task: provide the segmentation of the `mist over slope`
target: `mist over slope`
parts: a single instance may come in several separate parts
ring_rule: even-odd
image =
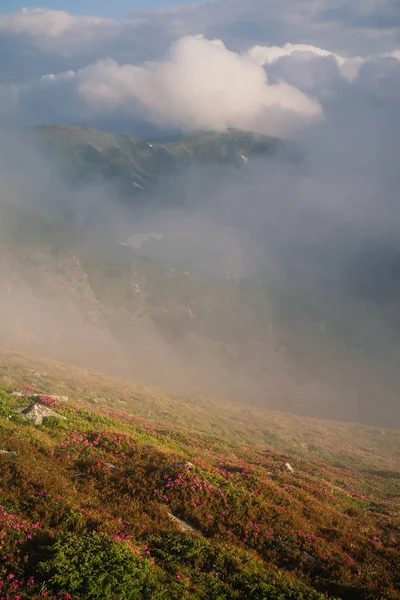
[[[396,250],[389,237],[383,238],[366,195],[364,221],[357,221],[350,205],[340,208],[340,201],[360,185],[364,191],[368,184],[355,172],[347,182],[341,164],[335,166],[342,177],[334,181],[315,140],[302,140],[301,155],[286,155],[279,141],[242,132],[206,135],[164,144],[141,142],[80,128],[46,127],[39,132],[59,150],[51,154],[36,139],[13,136],[4,143],[0,174],[3,185],[1,212],[2,279],[1,314],[2,345],[46,355],[187,392],[215,395],[309,415],[394,425],[400,384],[395,363],[399,348],[396,301],[399,291],[395,276]],[[126,182],[145,183],[142,188],[125,186]],[[151,158],[143,154],[144,145]]]

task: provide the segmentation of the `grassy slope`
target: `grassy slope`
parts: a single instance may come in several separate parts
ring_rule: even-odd
[[[270,156],[284,149],[283,143],[278,139],[232,129],[225,133],[207,133],[167,143],[147,142],[131,137],[105,133],[88,127],[47,125],[35,128],[35,133],[39,135],[39,140],[44,141],[51,153],[60,154],[67,159],[71,174],[79,177],[102,176],[108,178],[120,178],[131,184],[133,179],[137,184],[144,186],[154,183],[162,175],[169,174],[176,169],[193,164],[204,163],[214,164],[221,163],[236,165],[243,162],[242,155]]]
[[[397,431],[308,419],[203,398],[187,399],[50,361],[4,351],[0,355],[1,377],[7,389],[29,385],[39,392],[68,394],[72,400],[55,408],[69,418],[67,422],[51,422],[40,427],[25,424],[12,410],[23,401],[3,395],[0,417],[0,449],[15,450],[19,455],[12,460],[0,455],[0,502],[4,509],[0,516],[0,528],[7,533],[3,579],[16,572],[19,589],[13,591],[8,579],[4,598],[39,598],[44,590],[69,592],[49,583],[36,567],[37,555],[29,551],[29,535],[40,536],[49,546],[67,531],[80,535],[85,528],[104,531],[142,555],[144,560],[155,559],[138,598],[313,598],[311,587],[339,598],[399,598],[396,588],[399,583],[399,437]],[[192,524],[200,534],[186,536],[166,517],[168,511]],[[164,475],[150,474],[156,467],[168,465],[175,460],[193,462],[194,470],[179,468]],[[39,573],[38,582],[27,585],[32,569]],[[281,467],[287,459],[295,470],[293,475]],[[17,561],[23,550],[29,557],[23,567]],[[302,554],[304,550],[318,560],[315,564]],[[18,522],[20,542],[12,540]],[[119,468],[110,473],[107,462]]]

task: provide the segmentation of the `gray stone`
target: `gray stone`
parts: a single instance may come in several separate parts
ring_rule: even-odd
[[[61,396],[55,395],[51,395],[47,397],[49,397],[57,401],[63,402],[67,402],[69,399],[69,397],[65,395],[59,395]]]
[[[16,457],[17,455],[17,453],[13,451],[1,450],[0,451],[0,455],[2,455],[10,457]]]
[[[106,463],[106,465],[111,472],[115,471],[119,469],[119,467],[110,463]]]
[[[314,557],[305,551],[302,551],[302,555],[309,561],[315,564],[317,561]]]
[[[168,516],[170,520],[177,524],[181,531],[185,533],[190,532],[195,532],[195,529],[190,525],[186,522],[178,518],[172,514],[168,512]]]
[[[43,405],[36,403],[32,405],[23,409],[21,413],[26,419],[32,422],[36,425],[41,425],[44,419],[51,417],[56,418],[63,420],[67,420],[66,417],[59,414]]]
[[[67,397],[69,396],[62,395],[40,394],[36,393],[22,392],[18,392],[14,391],[11,395],[15,397],[23,397],[39,399],[40,401],[40,397],[45,396],[43,397],[49,398],[56,401],[67,402],[69,398]]]

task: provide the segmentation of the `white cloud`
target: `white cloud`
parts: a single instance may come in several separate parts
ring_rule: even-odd
[[[255,129],[278,135],[288,135],[298,127],[313,122],[339,102],[354,102],[355,94],[361,106],[375,96],[385,100],[388,87],[396,89],[389,59],[400,59],[398,28],[379,27],[379,15],[389,14],[390,2],[369,0],[368,13],[360,0],[348,0],[335,11],[327,10],[327,0],[270,0],[265,11],[266,0],[215,0],[209,3],[137,14],[120,22],[94,17],[77,17],[62,11],[31,9],[0,15],[0,52],[4,59],[0,65],[0,95],[3,100],[2,115],[12,112],[24,122],[74,122],[133,132],[142,122],[172,129],[222,129],[232,126]],[[370,22],[377,14],[377,25],[373,27],[363,25],[367,12]],[[200,29],[205,37],[195,35]]]
[[[48,10],[40,8],[31,9],[23,8],[20,12],[8,13],[0,15],[0,30],[4,30],[13,33],[26,33],[36,37],[57,37],[71,30],[75,30],[79,27],[91,27],[106,23],[106,20],[98,17],[76,17],[66,12],[62,11]]]
[[[388,51],[399,42],[398,17],[393,9],[394,1],[390,0],[347,0],[335,9],[330,8],[327,0],[248,0],[215,0],[190,6],[176,6],[164,10],[133,13],[131,18],[119,21],[90,16],[77,17],[65,11],[49,10],[41,8],[31,9],[0,15],[0,33],[12,34],[20,40],[28,38],[37,47],[45,51],[59,51],[73,56],[80,52],[86,41],[98,45],[106,42],[108,55],[119,60],[118,53],[130,51],[132,55],[143,54],[143,47],[150,58],[153,54],[152,49],[164,51],[172,41],[186,35],[202,31],[207,38],[221,37],[229,47],[238,51],[256,45],[282,45],[289,39],[296,45],[304,45],[317,48],[328,46],[338,55],[362,55],[367,51],[376,54]],[[381,16],[393,14],[393,28],[379,27]],[[365,27],[356,18],[363,20],[368,16],[368,22]]]
[[[59,80],[57,81],[66,80],[76,76],[76,72],[72,70],[68,70],[67,72],[61,73],[57,75],[53,73],[51,73],[43,75],[40,79],[42,81],[52,81]]]
[[[316,100],[308,97],[297,89],[285,82],[269,84],[265,70],[250,58],[228,50],[220,40],[211,41],[199,36],[186,36],[173,44],[165,61],[148,63],[144,66],[120,65],[112,60],[101,61],[84,69],[79,72],[79,93],[87,103],[101,111],[121,109],[137,111],[139,106],[143,108],[151,120],[163,125],[174,125],[187,129],[209,129],[222,130],[232,126],[252,129],[257,128],[270,133],[289,133],[283,130],[284,122],[291,127],[304,119],[308,120],[321,116],[321,108]]]
[[[122,28],[122,23],[97,17],[80,17],[74,16],[64,11],[48,10],[40,8],[30,9],[25,8],[20,11],[13,13],[0,14],[0,34],[12,35],[17,40],[26,40],[45,53],[53,52],[57,54],[71,56],[86,50],[91,46],[117,38]]]
[[[339,67],[341,75],[351,81],[357,76],[359,68],[363,62],[364,59],[360,57],[350,57],[348,58],[334,52],[308,44],[297,44],[287,43],[283,46],[262,46],[258,45],[249,49],[247,53],[250,58],[261,65],[268,65],[284,57],[288,57],[296,54],[300,56],[302,55],[306,57],[310,56],[323,57],[333,57],[336,61]]]
[[[394,58],[400,61],[400,49],[399,49],[389,52],[385,53],[381,56],[385,57],[389,57]]]
[[[302,52],[324,57],[329,56],[334,56],[340,65],[344,63],[346,59],[343,57],[331,51],[320,48],[312,45],[304,44],[297,44],[287,43],[283,46],[263,46],[257,45],[248,50],[248,54],[254,61],[261,65],[269,64],[278,59],[284,56],[289,56],[296,52]]]

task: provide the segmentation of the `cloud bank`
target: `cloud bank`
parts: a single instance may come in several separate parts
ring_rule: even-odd
[[[209,4],[136,14],[123,21],[113,21],[95,16],[77,17],[63,11],[28,9],[0,16],[0,47],[6,58],[0,67],[0,95],[3,118],[26,124],[46,122],[83,123],[121,132],[156,135],[159,131],[222,130],[231,126],[287,136],[324,117],[331,108],[355,96],[360,86],[369,86],[370,94],[380,96],[379,77],[387,78],[388,62],[400,60],[400,31],[396,24],[396,7],[389,1],[369,2],[367,6],[354,0],[330,10],[324,0],[286,0],[282,2],[254,0],[245,2],[217,0]],[[388,27],[390,14],[394,27]]]
[[[143,66],[119,65],[113,60],[102,61],[79,72],[78,94],[95,110],[123,110],[136,112],[142,108],[148,119],[160,125],[172,125],[187,130],[225,130],[229,127],[255,130],[282,135],[290,120],[315,118],[321,115],[319,103],[286,82],[269,84],[266,71],[248,58],[226,49],[221,41],[211,41],[199,36],[186,36],[173,44],[166,59],[161,62],[149,63]]]

